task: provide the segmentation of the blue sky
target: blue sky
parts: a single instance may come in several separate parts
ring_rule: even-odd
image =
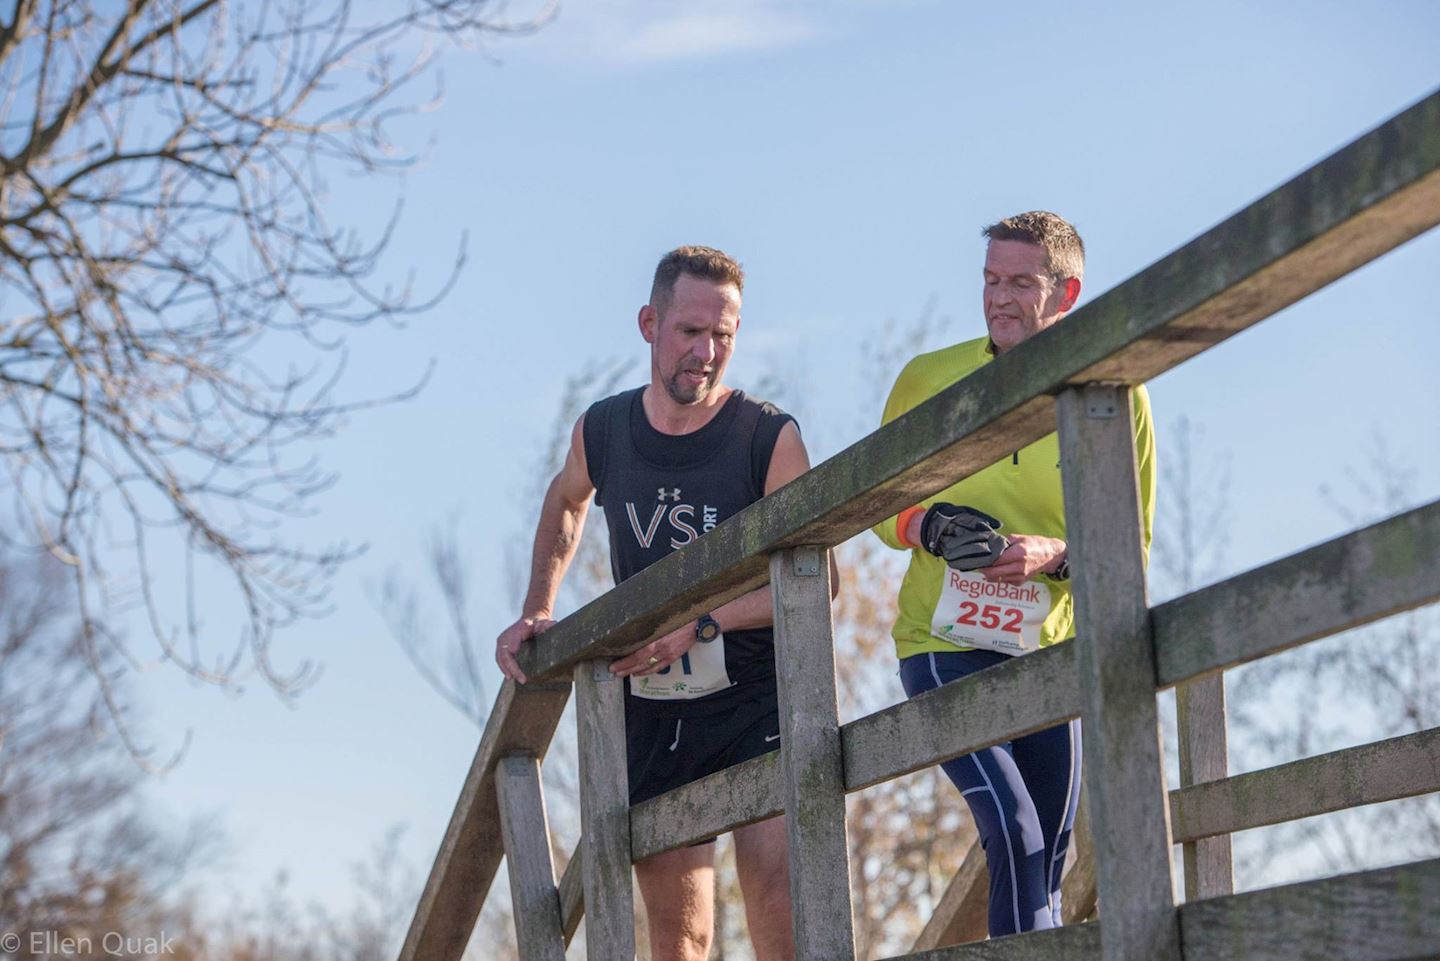
[[[407,125],[406,135],[433,144],[404,186],[406,216],[391,252],[397,276],[413,265],[422,283],[438,281],[466,232],[470,260],[450,297],[405,329],[375,328],[353,336],[349,388],[362,396],[404,386],[435,360],[433,381],[417,401],[359,415],[319,452],[342,476],[317,516],[291,526],[297,537],[367,541],[371,550],[340,576],[334,615],[288,632],[276,658],[316,657],[326,668],[320,684],[289,708],[256,683],[240,698],[196,686],[161,668],[141,679],[152,738],[163,748],[194,732],[185,763],[150,786],[155,808],[178,817],[210,812],[233,842],[216,884],[248,892],[284,868],[296,893],[335,904],[348,900],[349,869],[393,823],[408,824],[405,852],[423,871],[434,853],[479,735],[421,682],[388,635],[372,601],[375,583],[392,567],[421,578],[424,533],[457,509],[474,575],[476,634],[489,639],[518,613],[508,545],[529,535],[533,505],[520,502],[567,376],[592,359],[646,356],[633,322],[658,255],[681,242],[718,245],[745,261],[749,278],[732,384],[782,369],[816,461],[856,440],[859,425],[879,421],[858,347],[889,319],[908,324],[931,304],[949,322],[935,345],[979,336],[980,226],[1021,209],[1054,208],[1077,223],[1089,248],[1086,301],[1440,85],[1440,7],[1432,3],[1286,3],[978,5],[921,0],[743,1],[717,6],[640,0],[571,2],[539,33],[444,54],[445,104]],[[1230,569],[1239,570],[1333,535],[1346,526],[1318,492],[1325,482],[1339,489],[1377,426],[1413,476],[1416,502],[1440,497],[1440,428],[1434,418],[1433,372],[1440,364],[1440,235],[1429,235],[1150,384],[1163,456],[1168,428],[1184,415],[1204,429],[1208,448],[1233,458]],[[336,177],[334,203],[363,222],[390,188]],[[209,623],[228,640],[227,601],[215,596]]]

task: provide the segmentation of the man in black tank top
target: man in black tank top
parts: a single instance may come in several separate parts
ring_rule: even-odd
[[[506,677],[525,682],[514,656],[521,644],[552,624],[554,598],[580,537],[591,497],[605,509],[614,579],[618,583],[702,535],[738,511],[809,469],[808,456],[793,417],[721,384],[739,326],[743,271],[733,259],[709,247],[681,247],[665,256],[657,268],[649,302],[639,312],[640,333],[651,346],[650,384],[596,402],[575,425],[566,462],[548,489],[539,521],[523,617],[498,637],[496,659]],[[626,730],[631,805],[780,747],[769,586],[737,598],[614,662],[611,671],[627,679]],[[704,961],[713,935],[713,842],[646,858],[634,865],[649,919],[652,958],[658,961]],[[758,961],[793,958],[786,835],[783,816],[735,830],[736,858],[751,937]]]

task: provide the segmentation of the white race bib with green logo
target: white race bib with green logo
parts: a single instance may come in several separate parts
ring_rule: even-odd
[[[699,698],[727,689],[732,683],[725,666],[724,635],[720,634],[710,643],[697,642],[680,658],[655,674],[629,678],[631,694],[637,697],[656,700],[683,700]]]

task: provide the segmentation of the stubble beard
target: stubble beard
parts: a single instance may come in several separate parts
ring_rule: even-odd
[[[677,370],[671,377],[664,379],[664,385],[668,395],[678,404],[685,406],[694,405],[704,400],[714,388],[717,375],[716,371],[712,370],[703,382],[692,388],[682,384],[680,380],[684,370]]]

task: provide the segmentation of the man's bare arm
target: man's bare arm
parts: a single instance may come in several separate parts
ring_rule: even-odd
[[[520,618],[497,637],[496,661],[504,675],[521,683],[527,680],[515,658],[521,644],[553,625],[554,604],[560,585],[579,544],[594,488],[589,477],[584,448],[582,415],[573,429],[565,463],[548,488],[542,506],[533,548],[531,574]]]

